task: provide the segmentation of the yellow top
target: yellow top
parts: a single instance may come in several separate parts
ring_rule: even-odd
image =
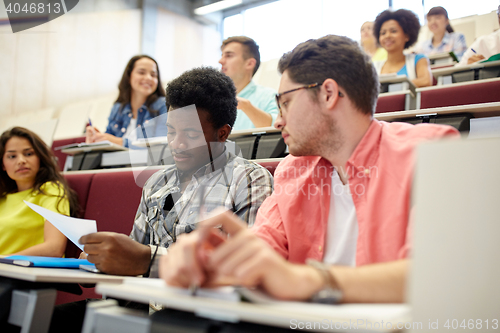
[[[44,242],[44,227],[45,219],[26,205],[23,200],[27,201],[53,211],[66,215],[70,213],[69,201],[65,198],[58,204],[59,198],[62,194],[63,190],[58,188],[56,184],[51,182],[46,182],[41,188],[45,194],[38,193],[32,193],[31,189],[20,192],[10,194],[0,199],[0,255],[11,254]]]
[[[387,52],[384,48],[380,47],[379,47],[372,57],[372,60],[373,62],[378,61],[382,61],[387,59]]]

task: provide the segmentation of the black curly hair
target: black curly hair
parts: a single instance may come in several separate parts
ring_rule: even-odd
[[[180,108],[194,104],[196,108],[204,110],[209,113],[209,120],[216,130],[227,124],[232,128],[236,119],[237,110],[236,89],[231,78],[212,67],[198,67],[185,72],[178,77],[168,83],[166,90],[166,104],[171,106],[172,109]]]
[[[376,18],[374,25],[373,31],[377,41],[379,41],[381,26],[382,28],[383,23],[389,20],[393,20],[397,21],[409,39],[405,44],[404,48],[406,49],[412,46],[417,41],[419,33],[420,27],[420,23],[418,18],[415,13],[409,10],[404,9],[400,9],[396,11],[386,10],[380,13]]]

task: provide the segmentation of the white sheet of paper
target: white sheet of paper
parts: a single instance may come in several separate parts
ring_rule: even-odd
[[[70,217],[54,212],[42,207],[26,201],[24,201],[29,207],[42,216],[51,223],[79,248],[83,251],[83,245],[78,243],[79,238],[83,236],[88,234],[97,232],[96,220],[81,219]]]

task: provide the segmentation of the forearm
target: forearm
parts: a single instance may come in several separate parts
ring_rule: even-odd
[[[422,87],[432,86],[432,76],[428,76],[423,77],[420,77],[413,80],[412,82],[417,88]]]
[[[123,145],[123,139],[112,135],[110,134],[109,133],[106,139],[118,145]]]
[[[343,293],[342,303],[397,303],[404,302],[405,298],[405,291],[409,265],[409,260],[401,260],[397,261],[368,265],[354,268],[350,267],[335,266],[330,269]]]
[[[45,242],[31,247],[13,254],[14,255],[30,255],[37,256],[58,257],[62,257],[65,251],[66,245],[66,241],[57,243],[51,242]]]
[[[245,108],[241,110],[247,115],[254,125],[256,127],[268,127],[272,125],[272,115],[256,107],[251,104],[247,105]]]

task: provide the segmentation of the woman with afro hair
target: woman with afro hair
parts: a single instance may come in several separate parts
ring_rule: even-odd
[[[420,28],[420,24],[416,15],[411,11],[402,9],[393,12],[389,10],[384,11],[377,16],[374,26],[374,34],[380,44],[388,53],[387,60],[373,63],[379,74],[386,74],[395,73],[399,75],[407,75],[409,79],[417,87],[431,86],[433,81],[428,58],[422,54],[404,54],[403,51],[414,45],[417,40]]]

